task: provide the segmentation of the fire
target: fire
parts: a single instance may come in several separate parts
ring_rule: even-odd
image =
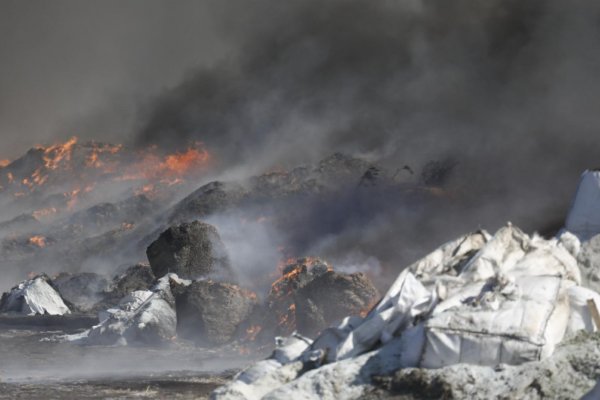
[[[280,328],[283,334],[288,334],[292,332],[296,329],[296,314],[295,293],[297,289],[303,285],[308,276],[315,268],[319,268],[323,272],[332,271],[333,269],[328,263],[317,257],[307,257],[303,258],[291,258],[278,264],[277,269],[281,275],[272,285],[269,295],[269,308],[274,312]]]
[[[155,180],[172,185],[180,182],[181,177],[205,168],[211,158],[209,152],[203,148],[201,143],[197,143],[194,147],[190,147],[184,152],[180,152],[162,157],[157,155],[155,147],[150,148],[150,150],[143,153],[141,160],[133,164],[123,176],[119,177],[119,180]]]
[[[209,164],[211,156],[201,143],[196,143],[185,150],[163,155],[155,145],[139,152],[123,151],[125,146],[92,142],[79,143],[77,137],[73,137],[65,142],[51,145],[47,147],[37,146],[35,154],[28,162],[35,163],[23,173],[21,168],[14,168],[9,160],[0,161],[0,168],[8,166],[0,190],[6,191],[16,199],[43,192],[46,187],[61,188],[64,194],[64,204],[58,205],[52,204],[60,212],[74,209],[83,195],[97,188],[103,188],[113,182],[138,181],[130,190],[137,195],[145,194],[149,197],[169,196],[172,191],[168,188],[183,183],[194,174],[204,170]],[[44,209],[33,212],[33,216],[37,218],[48,216],[57,212]],[[134,188],[139,185],[143,185],[138,189]]]
[[[166,157],[161,167],[174,175],[179,176],[187,174],[190,171],[205,165],[209,159],[209,154],[205,149],[189,148],[186,152],[173,154]]]
[[[29,238],[28,243],[38,247],[41,248],[45,248],[47,245],[47,241],[46,237],[40,235],[36,235]]]
[[[70,161],[71,159],[74,146],[76,145],[78,141],[77,137],[72,137],[66,142],[62,144],[57,144],[44,149],[44,154],[43,158],[45,163],[45,167],[49,170],[53,170],[58,168],[63,161]]]
[[[91,153],[87,156],[86,163],[87,167],[99,169],[104,167],[106,172],[114,170],[110,165],[106,171],[106,162],[101,159],[101,156],[105,154],[111,155],[115,155],[123,149],[123,145],[97,144],[93,143],[93,148]]]
[[[37,169],[32,175],[32,180],[36,185],[40,186],[44,184],[48,178],[48,175],[43,175],[42,171],[41,169]]]

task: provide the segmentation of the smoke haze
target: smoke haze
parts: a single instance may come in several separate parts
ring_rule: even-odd
[[[137,109],[147,100],[177,83],[188,70],[213,64],[228,49],[216,35],[208,9],[208,2],[147,0],[84,2],[74,0],[34,1],[2,0],[0,16],[0,132],[3,141],[0,158],[13,158],[19,156],[35,144],[53,144],[76,134],[83,139],[106,140],[121,143],[131,140],[135,125]]]
[[[453,201],[447,208],[425,209],[419,216],[395,205],[396,197],[382,194],[357,206],[354,192],[321,199],[294,215],[304,228],[287,234],[301,251],[339,255],[359,242],[359,259],[367,259],[395,240],[402,245],[402,261],[414,259],[427,249],[464,231],[482,227],[492,230],[508,219],[527,230],[550,229],[561,222],[581,170],[597,166],[600,79],[597,73],[600,66],[600,5],[590,0],[568,2],[499,0],[480,2],[462,0],[356,1],[235,1],[221,2],[108,1],[92,5],[73,1],[29,2],[4,1],[1,25],[0,124],[7,156],[38,141],[48,142],[75,133],[87,138],[152,145],[173,151],[198,140],[206,144],[225,176],[249,175],[277,165],[286,167],[313,162],[337,151],[361,155],[393,169],[408,165],[418,173],[432,159],[455,166],[443,184]],[[325,229],[320,222],[326,214],[330,223]],[[385,259],[398,260],[397,249]],[[225,235],[237,242],[234,229]]]
[[[577,1],[567,4],[556,1],[445,1],[369,2],[329,1],[254,2],[251,8],[228,2],[215,8],[228,42],[237,49],[235,57],[213,68],[200,70],[158,100],[141,125],[139,143],[157,143],[165,146],[202,139],[225,165],[239,164],[258,170],[275,163],[290,164],[312,161],[334,151],[363,154],[394,166],[410,165],[417,170],[431,159],[452,159],[457,165],[449,185],[465,196],[470,226],[497,224],[509,219],[528,229],[541,229],[552,218],[561,219],[581,171],[595,165],[600,137],[596,132],[600,117],[596,111],[600,84],[597,74],[600,58],[596,51],[600,41],[598,20],[600,5],[591,1]]]

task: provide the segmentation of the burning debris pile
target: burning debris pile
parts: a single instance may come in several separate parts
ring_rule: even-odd
[[[162,233],[147,249],[151,265],[134,265],[118,275],[110,282],[98,274],[88,273],[62,273],[52,280],[45,278],[49,283],[43,289],[52,290],[53,296],[49,305],[41,295],[33,295],[37,302],[32,308],[39,314],[55,312],[54,302],[65,302],[78,312],[99,311],[99,324],[80,334],[69,336],[68,340],[83,344],[120,345],[132,344],[155,345],[168,343],[176,336],[204,346],[222,345],[237,340],[249,346],[270,342],[275,334],[288,334],[294,331],[317,333],[336,321],[340,315],[365,313],[378,300],[378,292],[363,273],[347,274],[335,272],[329,264],[317,258],[290,259],[281,269],[282,276],[273,283],[271,290],[264,302],[260,302],[257,294],[234,283],[226,250],[215,227],[197,221],[171,227]],[[20,285],[7,295],[2,310],[29,314],[29,308],[16,307],[16,298],[28,288],[45,283],[39,277]],[[174,271],[192,280],[181,279]],[[69,313],[66,305],[60,314]],[[164,273],[157,281],[155,273]]]
[[[278,347],[270,358],[259,362],[239,374],[231,383],[216,390],[212,398],[275,399],[292,397],[313,398],[361,398],[370,395],[375,398],[395,394],[410,398],[428,396],[449,398],[497,396],[543,398],[575,395],[579,397],[591,389],[600,377],[595,367],[600,361],[596,335],[588,335],[600,329],[598,310],[600,294],[582,285],[582,270],[599,268],[595,240],[582,242],[572,233],[565,231],[558,237],[547,240],[535,235],[531,237],[509,224],[492,236],[484,231],[473,232],[450,242],[403,270],[380,302],[364,317],[348,317],[340,325],[325,330],[313,340],[297,335],[279,341]],[[586,200],[596,199],[600,179],[588,171],[584,176],[569,218],[588,213],[597,214],[597,205],[592,208]],[[558,374],[558,370],[579,386],[564,388],[562,379],[543,379],[544,374]],[[585,239],[591,236],[589,230],[575,232]],[[580,255],[586,261],[584,267],[577,263]]]
[[[453,165],[439,164],[427,167],[420,179],[408,170],[390,171],[359,159],[336,154],[313,166],[305,166],[286,171],[271,172],[238,182],[209,182],[179,201],[162,203],[151,196],[129,192],[122,201],[99,202],[59,217],[21,216],[3,225],[10,231],[21,221],[25,227],[4,237],[2,250],[9,261],[29,262],[50,256],[81,268],[91,256],[106,260],[113,251],[132,256],[119,270],[85,272],[67,269],[53,278],[34,275],[4,295],[0,307],[3,312],[20,314],[98,314],[98,323],[81,333],[65,336],[66,340],[78,344],[163,346],[179,340],[209,347],[228,345],[265,349],[275,336],[281,337],[272,358],[255,364],[213,395],[217,398],[278,398],[295,395],[354,398],[379,391],[392,391],[412,375],[400,371],[420,371],[418,377],[430,377],[430,369],[449,370],[457,364],[472,364],[488,375],[493,373],[483,368],[536,362],[540,369],[580,330],[596,331],[588,299],[600,305],[600,295],[587,287],[596,289],[598,242],[583,221],[594,210],[585,201],[577,200],[566,227],[577,235],[566,231],[552,239],[530,236],[509,224],[492,235],[482,230],[457,238],[402,271],[382,299],[368,271],[335,267],[320,257],[288,257],[311,248],[309,223],[325,226],[324,236],[345,222],[338,219],[330,205],[339,202],[357,210],[351,222],[360,228],[363,215],[386,215],[390,202],[406,206],[406,217],[428,206],[451,202],[453,196],[438,186]],[[280,247],[280,264],[261,274],[231,255],[232,238],[225,238],[217,223],[223,217],[238,218],[236,229],[250,220],[276,227],[275,247]],[[56,148],[50,152],[61,159],[44,167],[59,169],[65,159],[75,160],[76,142],[64,151]],[[100,152],[93,165],[105,166],[123,150]],[[115,182],[124,182],[126,167],[102,174]],[[170,171],[180,167],[176,158],[153,163]],[[151,170],[148,175],[161,181],[172,174]],[[320,207],[320,220],[315,222],[310,210]],[[586,174],[577,197],[586,195]]]
[[[335,272],[325,262],[311,257],[308,269],[306,259],[299,259],[285,268],[282,277],[274,283],[265,303],[260,302],[256,293],[232,283],[215,281],[201,277],[191,280],[182,279],[173,273],[168,273],[145,289],[134,290],[125,296],[105,312],[99,312],[100,324],[81,335],[71,336],[69,340],[91,344],[150,344],[167,343],[174,337],[189,340],[203,346],[223,345],[236,340],[245,345],[256,346],[270,342],[275,334],[288,334],[295,331],[316,333],[338,320],[340,315],[365,313],[378,298],[378,292],[364,274],[344,274]],[[129,276],[135,271],[150,268],[139,266],[129,270]],[[107,298],[115,300],[114,295],[110,291]],[[172,335],[157,334],[158,331],[173,333]],[[153,321],[154,325],[148,327],[148,321]],[[103,305],[109,305],[110,301],[104,300]],[[122,277],[117,284],[127,280]],[[333,293],[321,293],[325,290]],[[177,315],[173,320],[170,315]],[[117,288],[116,293],[123,292]],[[152,340],[147,339],[150,333]]]
[[[342,315],[360,315],[366,313],[379,298],[379,293],[364,273],[345,274],[338,273],[326,262],[318,258],[312,257],[287,261],[282,269],[282,277],[273,283],[266,304],[266,310],[262,311],[265,322],[261,325],[265,327],[274,326],[276,330],[262,328],[263,334],[268,333],[271,338],[274,332],[277,335],[288,335],[295,331],[308,335],[314,335],[329,326],[331,321],[335,321]]]
[[[0,253],[4,261],[3,268],[14,275],[33,265],[44,265],[45,272],[79,272],[85,264],[112,263],[130,263],[136,259],[131,250],[139,240],[154,228],[154,222],[176,197],[179,191],[187,192],[190,182],[207,172],[211,159],[210,155],[201,144],[196,144],[183,151],[162,155],[155,146],[139,152],[122,146],[92,142],[80,143],[75,137],[62,144],[33,148],[24,156],[0,167],[0,221]]]

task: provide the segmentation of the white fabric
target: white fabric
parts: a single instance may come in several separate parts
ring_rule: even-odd
[[[568,290],[570,309],[570,315],[567,332],[570,333],[574,333],[580,330],[585,330],[589,332],[594,332],[598,331],[598,328],[593,321],[590,310],[587,303],[588,300],[593,300],[598,308],[600,308],[600,295],[594,291],[580,286],[571,286]]]
[[[21,313],[27,315],[45,314],[52,315],[60,315],[69,314],[70,310],[65,304],[60,295],[40,276],[31,280],[21,282],[17,287],[12,289],[3,305],[3,311],[9,311]]]
[[[68,341],[81,342],[88,344],[126,345],[132,342],[143,343],[168,340],[176,334],[177,319],[175,311],[165,299],[165,292],[170,291],[169,280],[170,276],[166,275],[158,281],[156,285],[150,290],[135,291],[122,298],[117,306],[99,313],[99,324],[81,334],[65,336]]]
[[[237,380],[218,390],[215,398],[235,398],[232,393],[246,393],[248,398],[334,398],[338,396],[358,398],[362,392],[360,385],[373,370],[380,374],[400,368],[411,367],[435,368],[461,363],[494,366],[501,363],[518,364],[550,356],[565,334],[582,329],[595,331],[586,302],[591,297],[600,305],[600,295],[580,286],[581,278],[575,257],[578,251],[578,240],[568,235],[560,239],[545,240],[537,236],[531,237],[509,224],[490,237],[484,232],[477,232],[447,243],[403,271],[380,302],[366,318],[347,319],[338,327],[325,330],[301,356],[273,370],[261,366],[257,384]],[[310,371],[296,377],[298,363]],[[281,363],[275,358],[268,366]],[[266,383],[273,386],[266,391]]]
[[[586,170],[582,175],[574,198],[565,223],[565,228],[576,235],[583,240],[587,240],[596,234],[600,233],[600,171],[594,171]]]

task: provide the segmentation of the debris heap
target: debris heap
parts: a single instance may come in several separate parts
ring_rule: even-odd
[[[471,233],[446,244],[404,270],[398,277],[384,297],[366,317],[348,317],[339,326],[326,330],[313,341],[296,335],[280,341],[280,345],[271,358],[260,362],[239,374],[233,382],[215,391],[212,398],[234,398],[247,399],[299,397],[308,398],[359,398],[374,386],[372,376],[387,375],[408,368],[436,369],[459,364],[467,364],[493,368],[499,365],[516,365],[548,359],[565,337],[571,337],[581,330],[596,331],[588,301],[600,305],[600,294],[581,286],[581,275],[577,263],[578,239],[570,233],[548,240],[535,236],[531,237],[509,224],[492,236],[483,231]]]

